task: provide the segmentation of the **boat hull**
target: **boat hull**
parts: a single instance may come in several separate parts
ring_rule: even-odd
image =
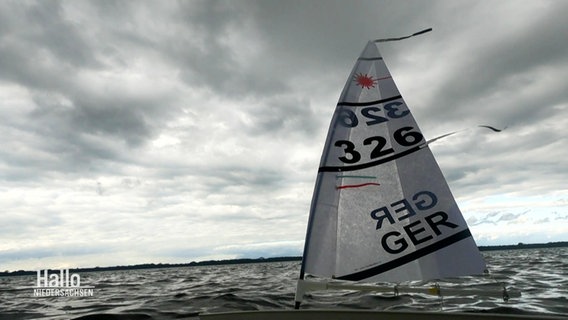
[[[254,311],[234,312],[207,314],[200,314],[198,318],[208,320],[254,320],[258,319],[287,320],[291,319],[298,320],[318,320],[322,319],[329,320],[374,320],[378,319],[395,320],[447,320],[452,319],[465,320],[488,319],[506,320],[521,319],[527,320],[532,319],[552,320],[567,319],[563,317],[542,315],[497,314],[470,312],[472,313],[438,312],[416,312],[384,311],[362,310],[284,310],[280,311],[272,310],[270,311]]]

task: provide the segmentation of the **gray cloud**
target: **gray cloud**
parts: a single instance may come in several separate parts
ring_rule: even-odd
[[[0,129],[4,144],[0,151],[0,204],[6,214],[0,217],[0,261],[12,268],[29,265],[34,257],[51,264],[60,257],[72,264],[97,264],[177,261],[210,257],[299,254],[319,158],[335,103],[359,52],[369,39],[404,35],[433,26],[433,33],[403,42],[381,45],[383,56],[425,136],[431,138],[454,130],[469,129],[431,145],[457,201],[480,201],[479,211],[464,212],[472,227],[489,228],[538,219],[544,225],[565,217],[566,201],[558,197],[568,178],[565,168],[568,116],[567,76],[566,3],[544,1],[540,3],[443,1],[423,2],[359,1],[355,4],[342,1],[199,1],[167,2],[83,1],[1,2],[0,7]],[[513,197],[516,201],[542,195],[542,199],[513,211],[514,203],[484,207],[483,198]],[[498,133],[476,127],[483,123],[506,129]],[[71,238],[89,237],[92,245],[72,251],[85,243]],[[542,216],[542,208],[554,208],[558,215]],[[496,241],[518,241],[518,235],[506,235]],[[49,230],[32,239],[42,227]],[[536,232],[526,239],[540,239]]]

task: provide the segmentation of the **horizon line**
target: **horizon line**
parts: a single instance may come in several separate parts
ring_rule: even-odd
[[[125,265],[85,267],[61,268],[50,268],[40,269],[39,271],[44,270],[52,271],[63,270],[71,270],[79,272],[87,272],[110,271],[123,270],[146,269],[181,267],[209,266],[214,265],[243,264],[251,263],[276,262],[301,261],[303,255],[295,256],[282,256],[250,258],[239,258],[215,260],[206,260],[186,262],[176,263],[142,263],[131,265]],[[549,248],[568,247],[568,241],[555,241],[544,243],[526,243],[520,242],[516,244],[502,245],[479,245],[477,246],[480,251],[495,251],[502,250]],[[38,270],[22,270],[7,271],[0,271],[0,277],[5,276],[32,275],[37,274]]]

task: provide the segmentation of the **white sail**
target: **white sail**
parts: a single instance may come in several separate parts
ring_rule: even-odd
[[[484,273],[485,264],[438,165],[419,128],[399,92],[374,42],[369,42],[358,59],[340,97],[331,122],[319,169],[310,212],[301,277],[306,273],[322,277],[349,280],[399,282],[409,280],[425,280]]]

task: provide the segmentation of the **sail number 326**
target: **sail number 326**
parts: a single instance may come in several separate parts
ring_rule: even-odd
[[[368,125],[374,125],[389,121],[389,119],[396,119],[401,118],[409,114],[410,110],[401,109],[400,106],[404,104],[397,101],[384,105],[384,116],[381,115],[381,108],[377,107],[370,107],[362,108],[361,111],[362,116],[366,119],[365,123]],[[340,109],[337,120],[340,125],[351,128],[355,127],[359,124],[359,120],[355,112],[349,109]]]
[[[413,127],[408,126],[406,127],[401,127],[393,133],[393,138],[399,145],[409,147],[417,144],[423,139],[423,135],[417,131],[413,131]],[[380,136],[373,136],[363,140],[363,145],[372,147],[370,154],[370,159],[375,159],[395,152],[394,148],[385,148],[387,144],[387,139]],[[343,162],[349,164],[353,164],[359,162],[361,159],[361,153],[357,151],[354,143],[347,140],[337,140],[334,145],[337,147],[342,147],[345,155],[338,158]]]

